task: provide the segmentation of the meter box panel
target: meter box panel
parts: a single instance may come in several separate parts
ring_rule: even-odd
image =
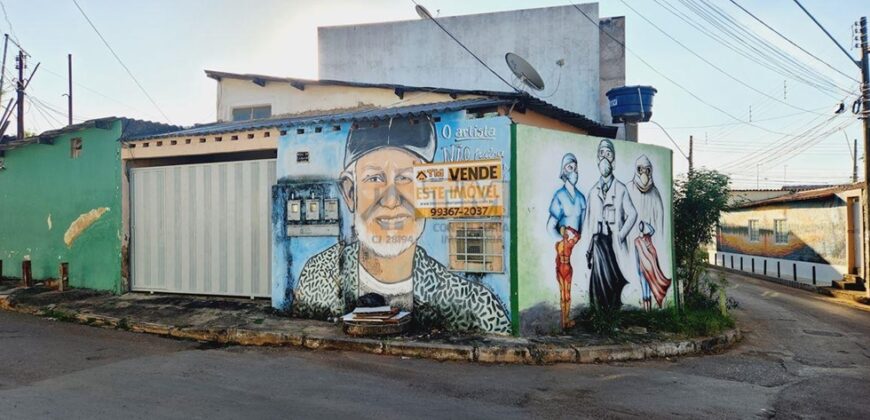
[[[333,236],[338,237],[340,233],[340,206],[339,193],[335,182],[306,182],[285,184],[288,192],[286,206],[286,236],[291,237],[326,237]]]
[[[323,206],[323,216],[324,220],[329,221],[339,221],[339,203],[338,199],[334,198],[325,198]]]
[[[287,201],[287,222],[300,222],[302,219],[301,215],[302,213],[302,205],[301,200],[296,199],[292,199]]]

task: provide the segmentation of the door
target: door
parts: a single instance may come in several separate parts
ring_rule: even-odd
[[[130,185],[131,207],[131,290],[194,294],[255,297],[269,297],[271,277],[271,187],[276,179],[275,159],[140,168],[132,168]]]
[[[858,275],[862,272],[863,266],[863,254],[862,250],[863,244],[863,238],[862,233],[863,227],[861,222],[862,216],[862,210],[860,204],[860,200],[856,198],[848,198],[848,249],[849,273]]]

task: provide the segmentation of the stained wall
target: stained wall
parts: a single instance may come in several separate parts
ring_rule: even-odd
[[[121,279],[121,168],[120,149],[121,121],[115,121],[109,129],[90,128],[59,136],[52,144],[34,144],[7,151],[4,160],[5,169],[0,170],[0,258],[4,263],[4,276],[20,277],[22,259],[29,258],[32,262],[32,272],[35,279],[57,278],[59,262],[69,262],[70,286],[115,291],[120,291]],[[80,138],[82,147],[78,157],[71,158],[71,142],[72,138]]]

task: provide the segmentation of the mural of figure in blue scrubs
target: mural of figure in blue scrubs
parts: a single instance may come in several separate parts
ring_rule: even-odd
[[[555,263],[556,276],[560,291],[561,325],[563,329],[569,328],[574,325],[570,317],[571,301],[571,290],[573,271],[570,260],[574,246],[579,242],[586,209],[586,200],[584,196],[575,186],[578,181],[577,160],[573,153],[568,153],[563,156],[560,171],[560,178],[565,184],[555,192],[550,204],[547,230],[556,238],[556,259]]]

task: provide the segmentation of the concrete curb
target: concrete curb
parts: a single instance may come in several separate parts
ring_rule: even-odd
[[[522,343],[497,342],[490,344],[469,345],[381,339],[360,338],[301,330],[297,333],[243,328],[201,328],[179,327],[108,316],[86,312],[74,312],[57,309],[52,304],[44,308],[9,302],[8,296],[0,295],[0,310],[54,318],[59,320],[100,327],[119,329],[181,339],[232,345],[255,346],[286,346],[301,347],[313,350],[330,350],[349,351],[438,360],[488,363],[543,365],[558,363],[599,363],[632,361],[666,357],[685,356],[719,352],[729,348],[742,339],[742,332],[736,328],[725,332],[717,336],[655,343],[596,346],[579,346],[564,344],[532,343],[522,339]]]

